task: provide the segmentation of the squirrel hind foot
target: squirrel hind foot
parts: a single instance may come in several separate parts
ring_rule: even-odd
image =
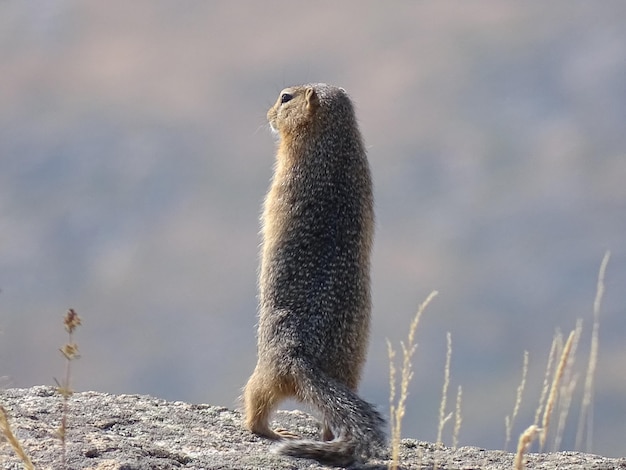
[[[301,437],[299,435],[288,430],[283,428],[270,429],[269,426],[256,423],[255,425],[249,426],[249,430],[253,433],[260,436],[273,440],[279,441],[285,439],[298,439]]]
[[[278,438],[281,439],[299,439],[300,437],[299,435],[288,430],[283,428],[275,428],[273,432],[280,437]]]
[[[248,428],[251,432],[259,436],[272,440],[280,440],[289,438],[293,439],[299,437],[295,434],[291,433],[285,429],[279,428],[272,430],[266,425],[255,423],[256,424],[249,425]]]

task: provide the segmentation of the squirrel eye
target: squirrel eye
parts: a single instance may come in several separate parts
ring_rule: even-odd
[[[283,93],[280,98],[280,100],[281,104],[290,101],[293,97],[292,95],[287,93]]]

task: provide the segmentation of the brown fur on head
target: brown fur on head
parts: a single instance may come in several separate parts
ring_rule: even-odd
[[[282,140],[297,132],[297,130],[311,122],[311,117],[315,111],[319,106],[319,99],[315,89],[311,86],[306,85],[291,87],[282,90],[276,102],[269,110],[267,114],[267,118],[273,131],[278,133]]]

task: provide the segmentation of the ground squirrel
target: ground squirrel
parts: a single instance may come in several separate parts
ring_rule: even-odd
[[[343,89],[323,84],[310,84],[284,89],[267,115],[272,130],[278,134],[279,140],[273,179],[265,200],[262,221],[262,254],[260,266],[260,309],[258,329],[258,363],[244,390],[246,425],[253,432],[269,438],[283,440],[277,450],[286,455],[313,458],[327,464],[344,465],[370,457],[385,444],[384,419],[371,405],[357,396],[356,391],[365,359],[369,333],[370,313],[370,256],[374,226],[372,185],[366,154],[350,98]],[[322,442],[297,440],[295,435],[283,429],[271,430],[269,426],[270,415],[280,401],[291,396],[318,409],[323,417]]]

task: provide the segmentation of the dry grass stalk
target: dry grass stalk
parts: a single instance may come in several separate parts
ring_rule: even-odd
[[[530,446],[539,434],[543,435],[542,430],[538,426],[533,424],[524,431],[519,438],[517,450],[514,461],[514,470],[524,470],[524,455],[528,450]]]
[[[572,399],[578,380],[579,374],[575,374],[570,379],[565,381],[564,385],[561,387],[559,405],[559,421],[558,419],[557,429],[554,440],[553,451],[556,452],[560,449],[564,430]]]
[[[590,352],[584,386],[584,390],[575,443],[575,449],[580,451],[586,426],[586,442],[585,451],[592,452],[593,426],[593,410],[591,405],[594,391],[593,384],[597,362],[598,351],[599,317],[601,303],[604,293],[604,279],[607,265],[610,258],[610,251],[606,251],[600,266],[598,277],[596,293],[593,306],[593,317],[594,319],[592,328]]]
[[[439,411],[439,418],[437,439],[436,441],[438,444],[442,443],[442,435],[445,424],[452,416],[452,413],[446,416],[447,396],[447,391],[449,386],[450,372],[450,368],[452,349],[451,333],[448,331],[446,337],[447,341],[446,360],[444,370],[444,381],[442,390],[442,394]]]
[[[552,371],[552,366],[557,353],[557,349],[561,349],[559,345],[562,343],[562,334],[557,330],[553,338],[544,377],[543,385],[538,408],[535,415],[534,424],[538,425],[541,414],[544,408],[545,402],[550,385],[550,378]]]
[[[457,449],[458,445],[458,438],[462,422],[461,406],[462,398],[462,387],[458,386],[456,401],[455,412],[455,421],[452,439],[453,444],[453,448]]]
[[[540,445],[543,450],[546,438],[549,428],[550,420],[552,412],[558,396],[558,392],[562,377],[566,367],[573,342],[576,335],[576,330],[573,330],[570,334],[563,348],[560,360],[557,366],[551,386],[550,392],[543,416],[542,425],[543,430],[540,437]]]
[[[23,463],[26,470],[34,470],[34,466],[30,459],[22,447],[20,443],[16,437],[13,433],[8,420],[8,415],[5,408],[2,406],[0,406],[0,430]]]
[[[408,387],[413,375],[411,361],[412,356],[417,346],[415,342],[415,333],[421,317],[424,311],[431,301],[439,292],[433,291],[419,307],[417,312],[409,327],[409,332],[407,338],[407,343],[401,342],[401,346],[403,354],[400,382],[400,392],[397,403],[395,403],[396,395],[396,370],[394,365],[395,353],[389,341],[387,341],[390,366],[390,414],[391,436],[391,462],[388,467],[391,469],[397,469],[399,465],[399,454],[401,435],[401,426],[406,408],[406,400],[408,396]]]
[[[582,319],[578,319],[574,331],[574,336],[569,354],[569,358],[563,374],[559,391],[558,405],[559,415],[559,419],[554,437],[553,450],[556,452],[560,447],[561,442],[566,420],[568,415],[572,399],[578,379],[578,374],[573,374],[573,370],[576,357],[576,353],[582,330]]]
[[[520,406],[522,401],[523,392],[525,387],[528,369],[529,355],[528,351],[524,351],[523,362],[522,374],[522,378],[520,383],[517,389],[516,399],[511,417],[507,416],[505,418],[506,437],[504,449],[506,451],[511,438],[511,434],[513,426],[514,421],[519,411]]]
[[[66,445],[67,423],[69,408],[69,399],[73,393],[70,382],[71,378],[71,362],[79,358],[77,345],[73,340],[73,334],[75,330],[81,323],[81,319],[73,309],[69,309],[64,318],[64,322],[65,328],[68,333],[68,343],[63,346],[60,350],[66,360],[65,375],[62,383],[57,382],[58,387],[57,391],[63,398],[63,403],[62,420],[61,425],[57,432],[62,444],[62,467],[66,468]]]
[[[390,374],[390,403],[391,447],[391,452],[392,450],[390,469],[398,469],[399,461],[400,427],[395,424],[395,420],[399,417],[397,412],[395,403],[396,387],[395,351],[394,351],[390,341],[387,338],[387,344],[389,360]]]

